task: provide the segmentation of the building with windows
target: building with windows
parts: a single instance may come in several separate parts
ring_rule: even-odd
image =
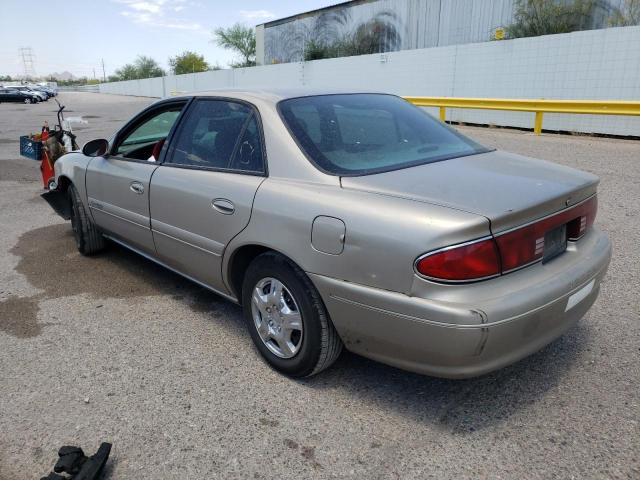
[[[285,63],[334,56],[345,56],[490,41],[500,37],[500,30],[513,22],[517,0],[353,0],[328,7],[269,22],[256,27],[257,64]],[[593,7],[585,21],[584,29],[606,28],[611,12],[622,7],[624,0],[594,0]],[[562,3],[575,0],[557,0]]]

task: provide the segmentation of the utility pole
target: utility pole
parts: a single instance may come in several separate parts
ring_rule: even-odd
[[[103,82],[106,82],[106,78],[105,67],[104,60],[102,57],[101,61],[103,73]]]
[[[22,60],[25,77],[28,78],[35,77],[36,74],[34,66],[35,60],[35,56],[31,47],[20,47],[19,50],[19,54]]]
[[[95,81],[96,77],[95,68],[93,68],[93,78]]]

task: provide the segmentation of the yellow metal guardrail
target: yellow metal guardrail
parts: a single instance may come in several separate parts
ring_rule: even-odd
[[[582,114],[603,115],[621,115],[640,116],[640,101],[617,101],[611,100],[607,101],[593,100],[553,100],[541,99],[537,100],[525,99],[460,98],[448,97],[403,97],[408,101],[418,106],[425,107],[438,107],[440,120],[444,122],[446,117],[446,108],[464,108],[531,112],[535,112],[534,133],[539,136],[542,131],[543,113]]]

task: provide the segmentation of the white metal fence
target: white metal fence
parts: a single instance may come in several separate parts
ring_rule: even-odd
[[[384,91],[401,95],[502,98],[588,99],[605,100],[640,100],[640,26],[596,30],[505,41],[450,46],[353,57],[264,66],[101,84],[99,92],[127,95],[162,97],[174,94],[221,88],[281,88],[286,87],[335,88]],[[640,117],[631,117],[550,114],[545,117],[544,129],[640,136]],[[533,113],[451,109],[447,118],[454,121],[530,128],[533,123]]]

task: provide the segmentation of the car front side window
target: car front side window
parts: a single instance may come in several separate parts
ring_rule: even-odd
[[[240,102],[202,99],[194,104],[179,131],[169,163],[178,166],[196,167],[220,170],[229,170],[253,173],[264,173],[263,149],[257,115],[252,107]]]
[[[114,153],[115,155],[138,160],[158,160],[153,158],[154,154],[154,150],[164,142],[179,116],[184,105],[182,104],[177,104],[158,111],[145,118],[139,123],[133,126],[118,143]]]

